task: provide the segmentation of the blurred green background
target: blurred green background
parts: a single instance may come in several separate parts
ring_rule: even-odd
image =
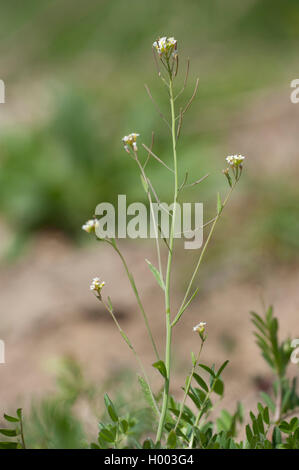
[[[289,104],[290,84],[298,69],[299,31],[299,9],[297,0],[254,0],[164,1],[116,0],[112,1],[78,0],[13,0],[1,2],[0,17],[1,77],[6,85],[6,104],[0,107],[0,213],[19,239],[41,229],[59,229],[74,239],[82,237],[79,228],[100,201],[116,201],[116,194],[128,194],[128,201],[144,200],[144,194],[134,164],[122,149],[121,137],[132,131],[140,132],[145,143],[150,144],[152,129],[155,133],[155,152],[166,161],[171,159],[168,132],[143,88],[147,84],[167,114],[167,97],[156,74],[151,49],[152,42],[160,35],[174,35],[178,41],[180,57],[179,87],[183,80],[187,56],[191,58],[190,81],[178,106],[189,98],[197,75],[200,80],[198,96],[185,119],[179,150],[181,177],[185,168],[197,179],[208,172],[212,175],[189,198],[204,201],[207,212],[214,209],[216,188],[224,191],[226,183],[221,173],[226,154],[239,153],[247,154],[246,171],[232,210],[239,227],[237,240],[242,250],[265,250],[273,257],[294,257],[299,245],[298,198],[298,164],[293,164],[289,173],[283,153],[275,172],[271,168],[272,149],[255,140],[256,128],[271,121],[271,105],[277,120],[277,102],[283,98],[283,106],[296,107]],[[166,181],[167,173],[153,160],[149,171],[163,201],[169,198]],[[224,221],[223,244],[234,223]],[[281,133],[281,139],[288,140],[290,135]],[[271,90],[270,98],[263,103]],[[268,114],[261,116],[267,107]],[[241,138],[236,137],[240,128]]]

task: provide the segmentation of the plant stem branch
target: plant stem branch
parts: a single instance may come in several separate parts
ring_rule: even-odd
[[[162,265],[161,258],[159,240],[159,236],[158,229],[155,218],[151,194],[149,187],[153,188],[152,187],[146,175],[145,171],[138,158],[138,156],[136,152],[135,153],[135,158],[140,170],[142,176],[148,187],[147,192],[147,196],[149,201],[151,214],[154,226],[155,233],[155,237],[157,254],[159,269],[160,276],[163,282],[164,282],[163,277]]]
[[[189,376],[188,381],[185,388],[185,391],[182,403],[181,402],[180,412],[176,423],[174,429],[175,432],[179,424],[183,411],[184,407],[190,388],[194,373],[198,362],[200,357],[204,342],[203,340],[201,343],[201,346],[196,359],[191,370],[191,372]]]
[[[212,386],[209,390],[202,404],[201,410],[198,412],[194,425],[194,427],[198,427],[199,423],[200,420],[203,415],[205,410],[205,406],[209,399],[214,389],[214,388],[216,381],[215,379]],[[189,448],[191,449],[193,448],[194,438],[194,431],[192,431],[192,434],[191,439],[189,444]]]
[[[110,240],[106,239],[106,242],[110,244],[119,256],[122,262],[126,272],[133,291],[135,295],[138,304],[144,320],[148,334],[158,361],[160,358],[158,350],[155,342],[153,336],[149,323],[148,318],[146,314],[142,303],[139,294],[133,275],[129,270],[128,266],[124,257],[119,249],[116,244],[115,240],[114,239],[112,243]]]
[[[166,376],[164,386],[163,400],[162,405],[161,414],[156,437],[156,442],[160,442],[162,435],[167,413],[169,396],[171,356],[171,347],[172,331],[170,307],[170,278],[173,254],[174,238],[174,233],[176,213],[176,206],[178,194],[178,177],[177,164],[176,141],[176,132],[173,87],[173,79],[171,70],[168,63],[169,81],[169,94],[171,113],[171,129],[173,154],[174,170],[174,196],[173,213],[170,237],[165,286],[165,302],[166,324],[166,339],[165,358]]]
[[[106,304],[102,298],[98,297],[97,297],[102,303],[111,316],[121,335],[126,343],[132,351],[138,363],[142,373],[150,391],[153,402],[157,413],[159,417],[160,416],[160,412],[157,404],[151,389],[149,380],[146,372],[142,362],[139,356],[128,337],[122,329],[114,314],[113,310]]]
[[[25,449],[26,449],[25,441],[24,436],[23,422],[23,418],[21,415],[20,424],[20,430],[21,436],[22,448]]]
[[[174,326],[179,320],[181,316],[185,309],[184,310],[185,303],[188,297],[192,287],[194,281],[200,266],[205,253],[213,234],[216,225],[222,213],[224,208],[227,203],[232,192],[236,185],[236,181],[230,189],[222,205],[222,208],[215,218],[207,238],[199,257],[198,261],[195,268],[189,283],[183,300],[179,310],[172,324]]]

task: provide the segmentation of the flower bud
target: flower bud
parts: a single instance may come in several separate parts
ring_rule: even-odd
[[[153,43],[153,47],[157,52],[160,58],[166,58],[168,61],[170,57],[175,57],[177,54],[177,40],[173,37],[162,37],[158,39]]]
[[[125,150],[129,153],[130,153],[130,148],[133,149],[134,152],[137,152],[138,149],[137,144],[137,138],[138,138],[140,134],[134,133],[132,133],[128,135],[123,137],[122,141],[124,145]]]
[[[245,158],[245,156],[243,156],[239,154],[240,155],[231,155],[226,157],[226,160],[230,167],[238,168],[238,167],[242,168],[242,165]]]
[[[82,229],[88,233],[95,233],[95,231],[99,223],[100,222],[96,219],[89,219],[82,227]]]
[[[100,278],[96,277],[95,278],[94,277],[90,286],[90,290],[93,291],[98,298],[101,299],[101,291],[104,286],[105,286],[105,282],[103,280],[101,283]]]
[[[206,338],[205,332],[207,323],[205,322],[200,322],[200,323],[193,327],[193,331],[198,333],[203,342]]]

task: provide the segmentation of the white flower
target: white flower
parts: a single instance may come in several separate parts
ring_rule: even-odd
[[[100,295],[102,289],[105,285],[105,283],[103,280],[101,283],[100,278],[96,277],[95,278],[94,277],[90,286],[90,290],[94,292],[96,294]]]
[[[89,219],[82,227],[82,229],[88,233],[96,232],[95,231],[96,229],[99,223],[100,222],[96,219]]]
[[[135,152],[138,150],[137,143],[137,138],[138,138],[140,134],[134,133],[132,133],[128,135],[123,137],[122,142],[123,140],[124,147],[127,152],[130,153],[130,146]]]
[[[156,50],[160,57],[164,56],[168,59],[169,59],[171,55],[175,56],[177,52],[177,40],[173,37],[168,37],[170,38],[165,37],[161,37],[156,41],[153,44],[154,49]]]
[[[229,165],[236,168],[241,166],[242,168],[242,164],[245,158],[245,156],[243,156],[239,154],[240,155],[231,155],[226,157],[226,160]]]
[[[199,333],[201,336],[205,331],[205,330],[207,323],[205,322],[200,322],[200,323],[193,327],[193,331]]]

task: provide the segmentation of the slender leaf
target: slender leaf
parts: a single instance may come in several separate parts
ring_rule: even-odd
[[[147,264],[148,264],[150,269],[162,290],[165,290],[165,286],[163,280],[160,275],[159,271],[152,265],[150,261],[146,259]]]

